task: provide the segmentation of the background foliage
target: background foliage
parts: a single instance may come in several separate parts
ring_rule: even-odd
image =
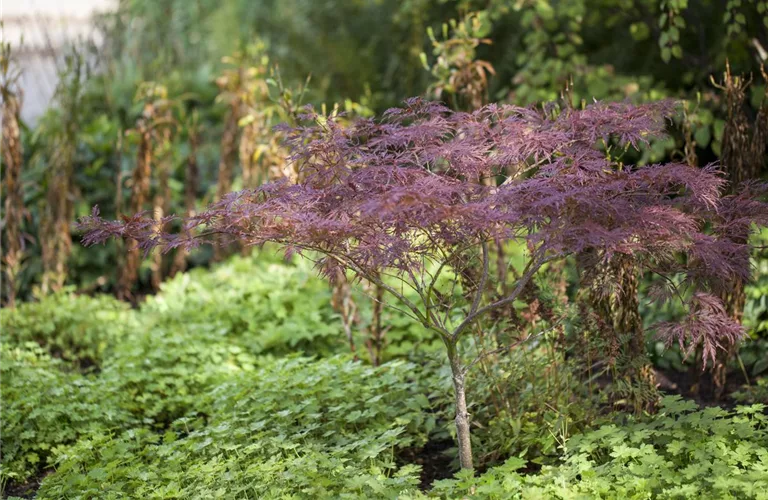
[[[728,59],[733,74],[753,74],[748,99],[754,116],[766,87],[759,77],[759,61],[765,59],[765,8],[762,0],[722,2],[707,1],[595,0],[493,0],[485,3],[468,0],[410,0],[398,3],[369,0],[315,2],[310,0],[199,2],[121,0],[116,9],[96,20],[106,39],[99,47],[80,46],[77,50],[88,62],[88,78],[75,93],[71,87],[86,67],[62,66],[62,84],[53,107],[33,129],[24,128],[24,201],[29,210],[24,229],[29,239],[20,285],[22,296],[28,296],[41,274],[39,225],[50,171],[58,168],[50,160],[61,154],[63,144],[54,140],[64,124],[75,132],[72,190],[74,216],[83,216],[97,203],[105,216],[117,216],[115,181],[121,175],[122,199],[127,200],[138,147],[133,131],[146,103],[138,95],[142,81],[163,85],[175,108],[170,192],[172,213],[183,211],[184,163],[190,152],[190,136],[184,130],[194,112],[201,133],[195,151],[200,176],[194,193],[201,203],[214,197],[226,103],[215,82],[229,64],[223,59],[261,39],[266,59],[245,59],[242,68],[257,67],[267,61],[261,77],[270,97],[256,105],[260,110],[286,98],[296,100],[298,87],[311,75],[302,102],[366,113],[382,111],[456,73],[459,59],[466,59],[466,40],[481,40],[469,58],[486,62],[495,72],[488,75],[487,96],[493,100],[527,104],[557,99],[567,82],[572,81],[572,101],[597,99],[645,101],[671,97],[690,100],[688,120],[700,164],[715,160],[721,151],[725,112],[724,100],[709,79],[719,80]],[[86,254],[76,242],[69,260],[68,283],[109,291],[117,279],[110,265],[116,255],[114,246]],[[642,155],[641,162],[683,157],[683,132],[680,128],[673,139],[655,144]],[[449,28],[448,21],[465,19],[470,13],[473,20],[468,32]],[[149,265],[144,265],[140,289],[147,289]],[[270,113],[272,124],[286,120],[285,114]],[[192,265],[207,262],[208,255],[193,256]],[[75,116],[66,112],[67,105],[79,111]],[[453,44],[449,54],[441,43]]]

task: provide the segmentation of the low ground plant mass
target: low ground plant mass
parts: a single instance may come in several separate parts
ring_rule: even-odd
[[[3,486],[7,497],[68,498],[189,498],[223,497],[282,498],[288,496],[331,498],[511,498],[631,497],[635,496],[759,498],[765,488],[768,438],[763,405],[756,404],[732,409],[702,408],[677,396],[662,399],[655,414],[630,416],[598,410],[600,400],[591,401],[565,358],[551,356],[547,342],[525,342],[496,364],[509,392],[518,398],[507,412],[493,412],[495,379],[476,372],[468,397],[476,455],[481,470],[450,476],[459,464],[454,444],[452,373],[439,346],[427,345],[410,350],[413,361],[394,359],[377,368],[353,360],[328,301],[321,306],[337,329],[335,338],[308,337],[309,329],[295,325],[267,347],[270,331],[243,330],[237,321],[246,300],[254,316],[284,309],[297,312],[325,288],[308,260],[278,261],[269,253],[247,258],[238,257],[209,272],[201,270],[178,276],[138,311],[120,307],[106,316],[92,313],[105,308],[104,300],[73,296],[70,290],[17,311],[2,310],[3,325],[15,324],[25,312],[19,339],[5,342],[2,349],[3,411]],[[75,357],[62,357],[55,346],[34,340],[35,332],[66,320],[82,329],[101,327],[104,348],[97,369],[82,366]],[[213,309],[200,309],[218,285],[228,297]],[[549,371],[553,363],[559,366],[558,386]],[[558,400],[558,391],[568,393],[570,401]],[[275,279],[286,287],[264,287]]]

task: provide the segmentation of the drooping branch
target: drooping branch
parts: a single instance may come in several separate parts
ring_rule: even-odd
[[[546,329],[530,335],[511,344],[504,345],[490,351],[483,352],[477,356],[464,367],[464,373],[466,374],[478,363],[487,357],[507,351],[508,351],[514,348],[532,340],[543,336],[548,333],[560,327],[561,321],[558,322]]]
[[[378,276],[367,272],[356,262],[347,256],[331,253],[325,250],[309,247],[305,248],[320,252],[335,260],[340,264],[350,269],[357,274],[384,290],[394,297],[411,311],[415,317],[423,326],[436,332],[443,336],[447,335],[450,336],[449,332],[439,325],[431,323],[428,318],[420,310],[417,305],[394,288],[386,283]]]

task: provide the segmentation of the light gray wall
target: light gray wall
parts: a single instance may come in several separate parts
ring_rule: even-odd
[[[22,74],[20,83],[23,94],[22,119],[31,125],[43,113],[49,104],[57,83],[57,68],[60,63],[67,44],[80,38],[92,39],[95,35],[89,17],[96,10],[107,10],[115,4],[114,0],[0,0],[0,16],[3,22],[2,40],[13,45]]]

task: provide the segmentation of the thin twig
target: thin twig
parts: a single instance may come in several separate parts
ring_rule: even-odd
[[[525,286],[541,267],[548,262],[564,256],[563,254],[558,253],[537,261],[535,258],[530,260],[524,273],[511,293],[506,297],[490,304],[489,304],[466,316],[464,320],[456,328],[451,335],[451,339],[454,343],[470,324],[481,316],[489,311],[507,304],[514,302],[520,294]]]
[[[482,241],[482,246],[483,270],[481,277],[473,302],[470,309],[470,315],[476,313],[480,303],[488,277],[489,267],[489,256],[488,245],[486,241]]]
[[[562,322],[560,319],[556,324],[545,330],[543,330],[535,334],[531,335],[512,344],[507,345],[482,353],[469,363],[464,369],[465,374],[476,364],[489,356],[509,350],[531,340],[542,336],[556,329]]]

